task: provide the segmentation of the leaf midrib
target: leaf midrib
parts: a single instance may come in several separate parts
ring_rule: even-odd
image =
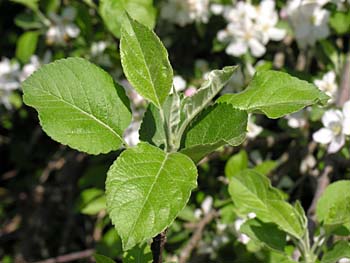
[[[169,153],[166,153],[164,160],[162,162],[158,172],[155,177],[153,182],[149,189],[149,190],[143,202],[140,210],[132,226],[129,231],[127,236],[127,240],[126,244],[128,244],[130,233],[132,233],[134,230],[136,225],[139,220],[140,216],[144,209],[145,205],[148,201],[148,199],[161,173],[161,172],[163,169],[167,160],[168,160]]]
[[[63,99],[63,98],[51,93],[44,89],[43,90],[41,83],[38,84],[41,86],[41,88],[42,92],[57,99],[59,101],[61,101],[66,104],[70,106],[76,110],[89,117],[104,127],[108,130],[120,140],[123,141],[122,137],[117,133],[114,129],[104,122],[100,120],[95,116],[94,115],[87,112],[73,104]]]
[[[136,42],[141,52],[140,52],[142,56],[143,60],[143,63],[147,71],[150,82],[153,90],[152,90],[155,97],[157,103],[160,108],[161,106],[160,102],[159,100],[157,92],[156,94],[155,84],[152,77],[151,73],[146,62],[146,60],[144,52],[140,44],[140,42],[138,38],[137,34],[134,29],[134,27],[135,26],[131,25],[132,29],[133,30],[136,37]],[[124,30],[126,34],[128,33]]]

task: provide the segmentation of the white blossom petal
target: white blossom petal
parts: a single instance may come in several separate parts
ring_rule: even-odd
[[[268,33],[270,39],[271,39],[275,41],[279,41],[283,39],[286,35],[286,31],[282,29],[275,28],[271,28]]]
[[[333,139],[334,138],[333,133],[330,129],[325,128],[321,128],[321,129],[314,133],[313,136],[313,140],[317,142],[322,144],[326,144],[330,143]]]
[[[327,110],[322,117],[322,122],[325,127],[329,127],[334,123],[341,123],[343,119],[342,112],[338,110]]]
[[[266,50],[265,46],[258,41],[258,40],[253,38],[253,39],[250,40],[249,43],[248,43],[252,53],[255,57],[259,57],[263,55],[266,51]]]
[[[337,152],[344,146],[345,142],[345,136],[342,134],[340,134],[333,139],[328,148],[328,153],[333,153]]]
[[[226,51],[227,54],[235,56],[240,56],[248,52],[248,47],[246,43],[242,41],[236,42],[232,43],[227,46]]]

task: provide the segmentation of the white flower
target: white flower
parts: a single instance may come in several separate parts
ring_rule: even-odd
[[[314,83],[320,90],[325,92],[325,93],[332,98],[330,100],[331,102],[335,100],[338,88],[337,84],[336,83],[336,76],[335,72],[331,71],[330,71],[324,75],[322,79],[318,79],[314,81]]]
[[[209,0],[167,0],[164,4],[161,10],[161,17],[164,19],[179,25],[184,26],[193,22],[198,22],[207,23],[209,19]]]
[[[301,128],[306,126],[307,122],[306,115],[305,117],[305,112],[306,111],[302,110],[297,112],[286,116],[286,117],[288,121],[288,126],[290,126],[292,128]]]
[[[337,262],[340,263],[350,263],[350,258],[342,258]]]
[[[76,14],[76,10],[72,7],[68,7],[63,10],[61,17],[53,13],[49,15],[51,21],[51,25],[46,33],[46,40],[49,45],[56,44],[65,44],[69,38],[76,38],[80,34],[80,30],[73,22],[75,18]]]
[[[184,95],[187,97],[190,97],[194,95],[195,93],[196,95],[197,89],[195,87],[191,86],[184,91]]]
[[[239,232],[241,227],[246,221],[247,220],[239,218],[235,220],[234,225],[236,232],[237,230],[238,236],[238,241],[242,243],[243,244],[248,244],[248,243],[250,240],[250,238],[245,234]]]
[[[187,0],[187,1],[189,5],[189,11],[190,9],[189,15],[192,21],[207,23],[209,19],[209,0]]]
[[[322,122],[325,127],[319,130],[313,134],[313,139],[317,142],[323,144],[329,144],[328,153],[334,153],[340,150],[345,143],[345,135],[350,135],[350,100],[343,105],[343,111],[337,110],[330,110],[326,111],[322,118]]]
[[[213,198],[211,196],[207,196],[203,201],[201,204],[201,209],[195,209],[194,214],[195,217],[199,219],[201,217],[204,215],[208,214],[211,211],[213,202]]]
[[[19,88],[20,84],[18,79],[20,71],[19,72],[20,65],[16,62],[12,62],[7,58],[3,58],[0,62],[0,101],[7,109],[11,109],[11,104],[9,99],[13,91]]]
[[[307,155],[303,160],[302,160],[299,168],[301,173],[305,173],[310,169],[311,169],[315,166],[317,162],[315,158],[312,154]]]
[[[175,77],[174,75],[173,81],[173,85],[176,91],[179,92],[185,90],[187,84],[186,82],[181,76],[177,75]],[[171,90],[171,94],[172,92],[174,90]]]
[[[91,52],[92,56],[97,56],[103,53],[107,47],[107,42],[103,41],[100,41],[92,43],[91,48]]]
[[[275,2],[271,0],[266,0],[261,2],[259,6],[257,8],[257,14],[256,23],[257,29],[262,35],[262,41],[263,45],[268,43],[270,39],[275,41],[279,41],[283,39],[286,35],[286,31],[282,29],[276,28],[276,26],[278,22],[278,15],[276,11],[275,10]]]
[[[234,225],[236,231],[239,235],[238,236],[238,241],[239,241],[244,244],[247,244],[250,240],[250,238],[246,235],[242,233],[240,233],[240,229],[241,227],[247,220],[252,219],[256,217],[256,214],[252,212],[250,212],[249,214],[248,212],[246,219],[238,218],[235,220]]]
[[[212,208],[213,200],[214,199],[210,196],[207,196],[204,200],[201,205],[201,208],[204,214],[208,214]]]
[[[40,67],[41,64],[38,57],[35,55],[34,55],[30,58],[30,62],[27,64],[23,66],[22,71],[19,76],[20,81],[22,82],[27,78],[36,70]]]
[[[329,35],[330,31],[328,25],[329,15],[329,11],[322,9],[322,5],[325,4],[325,1],[298,0],[297,0],[289,0],[289,1],[285,10],[288,16],[289,21],[293,28],[295,33],[295,37],[300,47],[304,48],[309,45],[309,46],[313,46],[317,40],[325,38]]]
[[[226,53],[233,56],[240,56],[250,51],[254,57],[259,57],[265,54],[266,50],[265,46],[270,40],[274,40],[278,41],[283,39],[286,33],[285,30],[279,29],[276,27],[278,20],[278,15],[275,9],[275,2],[272,0],[264,0],[260,2],[259,6],[254,6],[249,3],[241,1],[239,2],[232,8],[224,10],[224,16],[229,23],[225,29],[218,32],[217,37],[220,42],[228,42],[229,44],[226,49]]]
[[[254,122],[251,114],[250,113],[248,117],[247,132],[247,137],[251,139],[255,138],[257,136],[261,133],[263,129],[262,127],[255,124]]]
[[[225,7],[224,6],[220,4],[215,4],[215,3],[211,5],[210,8],[211,12],[215,15],[219,15],[223,13],[225,9]]]

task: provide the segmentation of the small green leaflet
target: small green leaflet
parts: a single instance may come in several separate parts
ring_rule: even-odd
[[[160,108],[165,101],[171,89],[173,80],[173,72],[168,57],[167,51],[155,33],[131,18],[129,18],[122,28],[122,35],[120,45],[121,60],[124,72],[127,78],[132,85],[138,92],[142,96],[150,101]]]
[[[248,156],[246,151],[242,150],[240,152],[230,157],[230,159],[226,162],[225,169],[225,176],[230,179],[233,175],[242,171],[248,168]]]
[[[241,214],[246,215],[252,212],[256,214],[258,219],[266,223],[273,223],[279,226],[281,230],[286,232],[297,238],[301,238],[304,234],[304,230],[302,222],[304,218],[299,218],[301,213],[285,201],[279,190],[271,186],[269,179],[253,170],[245,170],[232,176],[229,186],[229,192],[232,198],[234,205]]]
[[[115,263],[115,261],[110,258],[103,255],[97,254],[95,254],[94,257],[96,261],[96,263]]]
[[[350,259],[350,245],[349,241],[339,241],[328,251],[325,253],[321,261],[321,263],[330,263],[339,262],[337,261],[343,258],[347,258]]]
[[[250,219],[241,226],[240,231],[241,232],[247,235],[254,240],[258,242],[262,242],[266,246],[272,249],[283,252],[286,244],[286,234],[278,228],[276,224],[272,223],[265,223],[257,219]]]
[[[100,0],[99,11],[107,27],[115,37],[120,38],[121,30],[123,25],[127,19],[125,12],[127,12],[131,17],[139,22],[144,25],[152,29],[154,27],[156,18],[156,10],[153,6],[153,0]]]
[[[229,104],[216,104],[203,111],[193,122],[185,132],[183,138],[183,147],[180,151],[191,157],[196,163],[207,154],[215,150],[219,147],[228,144],[235,146],[241,143],[244,139],[247,126],[247,120],[248,116],[246,112],[234,108]]]
[[[278,118],[291,113],[298,111],[307,106],[312,105],[317,103],[326,104],[329,98],[329,97],[318,89],[314,85],[291,76],[286,73],[269,70],[265,71],[261,71],[256,73],[247,88],[242,92],[235,94],[228,94],[224,95],[218,99],[219,103],[225,102],[231,104],[235,107],[242,110],[246,110],[250,112],[261,112],[270,118]]]
[[[160,115],[159,110],[154,104],[149,104],[147,109],[144,115],[141,126],[139,132],[141,141],[144,141],[161,148],[164,150],[166,137],[163,125],[162,119]]]
[[[204,109],[211,103],[213,99],[224,87],[231,78],[234,73],[238,67],[236,66],[229,66],[224,68],[221,70],[214,70],[209,73],[207,81],[205,81],[199,90],[191,97],[187,97],[182,101],[181,106],[181,119],[178,137],[181,137],[184,131],[192,120]]]
[[[107,208],[109,215],[119,234],[122,239],[124,250],[129,250],[137,244],[155,236],[171,224],[178,214],[185,206],[190,196],[191,192],[197,185],[197,170],[195,165],[187,156],[180,153],[165,153],[160,149],[147,143],[139,143],[136,147],[125,150],[114,163],[111,167],[108,173],[106,183]]]
[[[350,223],[350,180],[341,180],[334,183],[330,184],[322,195],[317,204],[316,213],[317,219],[322,222],[326,225],[331,226],[345,225]]]
[[[28,62],[30,58],[35,52],[37,45],[39,34],[39,32],[35,31],[30,31],[23,33],[19,38],[16,45],[16,56],[21,62],[26,63]]]
[[[53,139],[72,148],[92,154],[106,153],[120,148],[123,142],[122,136],[124,131],[131,121],[131,116],[128,100],[122,87],[116,85],[111,77],[103,70],[86,60],[79,58],[69,58],[55,61],[42,67],[32,75],[23,83],[24,103],[35,108],[38,112],[41,125],[44,131]]]
[[[123,258],[123,263],[151,263],[153,260],[153,258],[151,250],[149,245],[146,244],[148,243],[143,243],[143,244],[136,246],[130,250],[124,253]]]

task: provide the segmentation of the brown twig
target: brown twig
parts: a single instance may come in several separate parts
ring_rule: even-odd
[[[329,165],[327,165],[324,170],[321,176],[318,178],[316,191],[313,198],[312,202],[309,208],[307,213],[309,217],[313,220],[315,220],[315,214],[317,203],[319,199],[330,182],[329,176],[333,171],[333,167]]]
[[[62,255],[57,257],[44,260],[35,262],[33,263],[60,263],[69,262],[85,258],[88,258],[92,256],[95,252],[95,250],[93,249],[89,249],[64,255]]]
[[[151,249],[153,257],[153,263],[162,263],[162,254],[166,240],[166,230],[162,232],[155,237],[154,236],[153,241],[151,245]]]
[[[346,101],[350,99],[350,53],[349,51],[345,59],[340,82],[340,90],[337,102],[337,105],[341,107]]]
[[[203,219],[198,222],[196,229],[190,240],[180,254],[179,263],[186,263],[190,257],[192,252],[197,246],[202,237],[205,226],[209,223],[217,216],[217,212],[215,211],[211,211],[203,217]]]

